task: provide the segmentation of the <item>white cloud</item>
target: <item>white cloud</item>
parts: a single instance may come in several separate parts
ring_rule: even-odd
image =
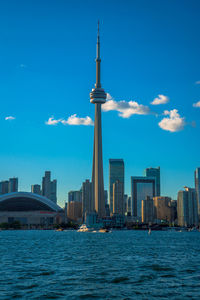
[[[200,83],[200,81],[196,81],[195,84],[199,85]]]
[[[119,116],[123,118],[128,118],[132,115],[136,114],[141,115],[145,115],[150,113],[150,110],[148,106],[145,106],[141,104],[139,104],[135,101],[131,101],[127,102],[123,100],[118,102],[114,100],[113,99],[110,95],[111,94],[107,94],[107,101],[106,103],[102,105],[102,110],[106,112],[109,111],[117,111],[119,112]]]
[[[4,120],[14,120],[16,118],[12,116],[8,116],[4,118],[6,119]]]
[[[54,117],[51,117],[48,119],[49,120],[44,123],[47,125],[56,125],[60,122],[61,122],[62,119],[57,119],[59,120],[54,119]]]
[[[185,118],[181,117],[177,109],[170,110],[172,111],[165,110],[163,114],[168,117],[163,118],[158,124],[161,129],[172,132],[175,132],[183,130],[185,125]]]
[[[64,125],[83,125],[87,126],[89,125],[93,125],[93,123],[92,119],[88,116],[84,117],[86,118],[81,118],[77,117],[77,114],[76,114],[69,116],[67,120],[63,119],[54,119],[54,117],[50,117],[47,122],[44,123],[47,125],[58,125],[56,124],[60,123]]]
[[[199,101],[195,103],[194,102],[193,107],[199,107],[200,109],[200,101]]]
[[[158,97],[154,99],[151,103],[152,105],[156,105],[165,104],[169,102],[169,98],[167,96],[163,95],[159,94],[161,95],[158,95]]]
[[[77,117],[77,114],[73,114],[75,115],[71,115],[67,120],[62,120],[61,123],[65,125],[67,124],[70,125],[83,125],[87,126],[92,125],[94,124],[92,120],[89,116],[84,117],[86,118],[81,118]]]

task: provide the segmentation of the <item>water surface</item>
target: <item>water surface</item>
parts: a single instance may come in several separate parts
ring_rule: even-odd
[[[200,299],[200,232],[154,232],[150,235],[145,231],[114,231],[110,233],[84,233],[73,231],[58,232],[52,231],[0,231],[0,299],[103,299],[191,299]]]

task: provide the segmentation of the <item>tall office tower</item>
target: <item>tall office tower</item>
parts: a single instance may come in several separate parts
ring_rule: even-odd
[[[96,69],[96,82],[95,86],[90,94],[90,102],[95,104],[95,113],[94,136],[93,160],[92,178],[93,192],[94,206],[95,210],[100,218],[105,216],[105,209],[104,188],[103,172],[102,149],[102,139],[101,116],[101,105],[106,102],[106,94],[104,90],[101,86],[100,77],[100,65],[101,61],[100,56],[100,48],[99,27],[99,23],[98,23],[97,46]]]
[[[127,213],[130,213],[131,214],[132,201],[131,196],[128,196],[128,202]]]
[[[113,183],[113,213],[123,215],[124,213],[124,185],[121,181],[117,180],[115,181],[117,182]]]
[[[139,222],[141,219],[141,210],[142,200],[145,200],[147,197],[148,196],[152,199],[155,195],[155,178],[153,177],[137,177],[133,176],[135,177],[131,177],[131,193],[132,205],[131,210],[132,216],[137,217],[138,217]]]
[[[200,216],[200,167],[198,168],[196,168],[195,173],[195,186],[197,198],[198,209],[198,213]]]
[[[124,194],[124,213],[127,213],[128,211],[128,195],[126,194]]]
[[[57,180],[53,179],[55,180],[51,181],[51,195],[50,199],[54,202],[57,203]]]
[[[153,198],[154,208],[154,217],[157,223],[163,221],[171,223],[173,218],[173,212],[174,210],[171,205],[171,198],[167,197],[163,197],[161,196],[159,197],[155,197]]]
[[[148,197],[144,200],[142,200],[142,222],[145,223],[152,223],[154,220],[154,210],[153,199],[152,199],[149,197]]]
[[[160,167],[154,168],[150,167],[152,168],[146,168],[144,174],[145,172],[145,176],[148,177],[155,177],[156,179],[156,189],[155,194],[156,196],[160,196]]]
[[[8,192],[9,185],[9,181],[1,181],[0,184],[0,194],[7,194]]]
[[[81,222],[82,220],[82,203],[80,202],[72,201],[67,204],[67,218],[68,218],[74,221]]]
[[[34,184],[36,185],[31,185],[31,192],[36,194],[41,195],[41,186],[38,184]]]
[[[79,202],[83,203],[82,202],[82,190],[78,190],[80,191],[72,191],[68,192],[68,202],[74,201]]]
[[[46,197],[56,203],[57,203],[57,181],[55,180],[51,181],[51,172],[49,171],[45,171],[45,175],[42,179],[42,195]]]
[[[18,178],[10,178],[9,180],[8,189],[9,194],[10,193],[14,192],[18,192]]]
[[[85,219],[85,214],[93,212],[94,210],[92,199],[92,182],[91,184],[90,180],[86,180],[82,185],[82,214],[84,221]]]
[[[113,210],[113,185],[118,179],[124,186],[124,163],[123,159],[109,159],[109,195],[110,211],[112,214]]]
[[[177,205],[178,225],[181,226],[197,226],[198,224],[198,210],[197,203],[196,190],[192,188],[184,187],[185,189],[185,191],[179,191],[178,194]]]

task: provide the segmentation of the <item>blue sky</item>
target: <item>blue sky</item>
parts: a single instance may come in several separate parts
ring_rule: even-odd
[[[91,178],[93,141],[93,126],[71,125],[71,123],[84,123],[87,116],[94,121],[94,105],[90,104],[89,93],[95,84],[95,65],[97,20],[100,19],[102,71],[102,84],[106,92],[111,94],[102,114],[104,174],[105,188],[108,188],[108,158],[123,158],[125,162],[125,191],[130,194],[130,176],[142,176],[144,168],[152,166],[161,166],[161,193],[176,198],[177,192],[185,185],[194,186],[194,169],[200,165],[200,108],[198,103],[200,99],[200,40],[199,36],[200,20],[200,1],[147,1],[93,1],[36,0],[32,1],[9,0],[0,2],[0,89],[1,109],[0,116],[1,136],[0,159],[0,181],[16,175],[19,177],[20,190],[30,191],[31,184],[40,183],[45,170],[52,170],[52,178],[58,179],[58,194],[59,204],[63,206],[69,190],[78,189],[86,178]],[[46,125],[49,118],[56,121],[65,120],[54,125]],[[153,102],[167,102],[163,104],[152,105]],[[75,114],[83,120],[71,118]],[[11,116],[15,119],[4,119]]]

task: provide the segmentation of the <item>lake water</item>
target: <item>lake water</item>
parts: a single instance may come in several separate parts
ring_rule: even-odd
[[[84,233],[73,231],[64,232],[46,231],[0,231],[0,299],[103,299],[190,299],[200,299],[200,232],[153,232],[149,236],[147,231],[114,231],[110,233]]]

